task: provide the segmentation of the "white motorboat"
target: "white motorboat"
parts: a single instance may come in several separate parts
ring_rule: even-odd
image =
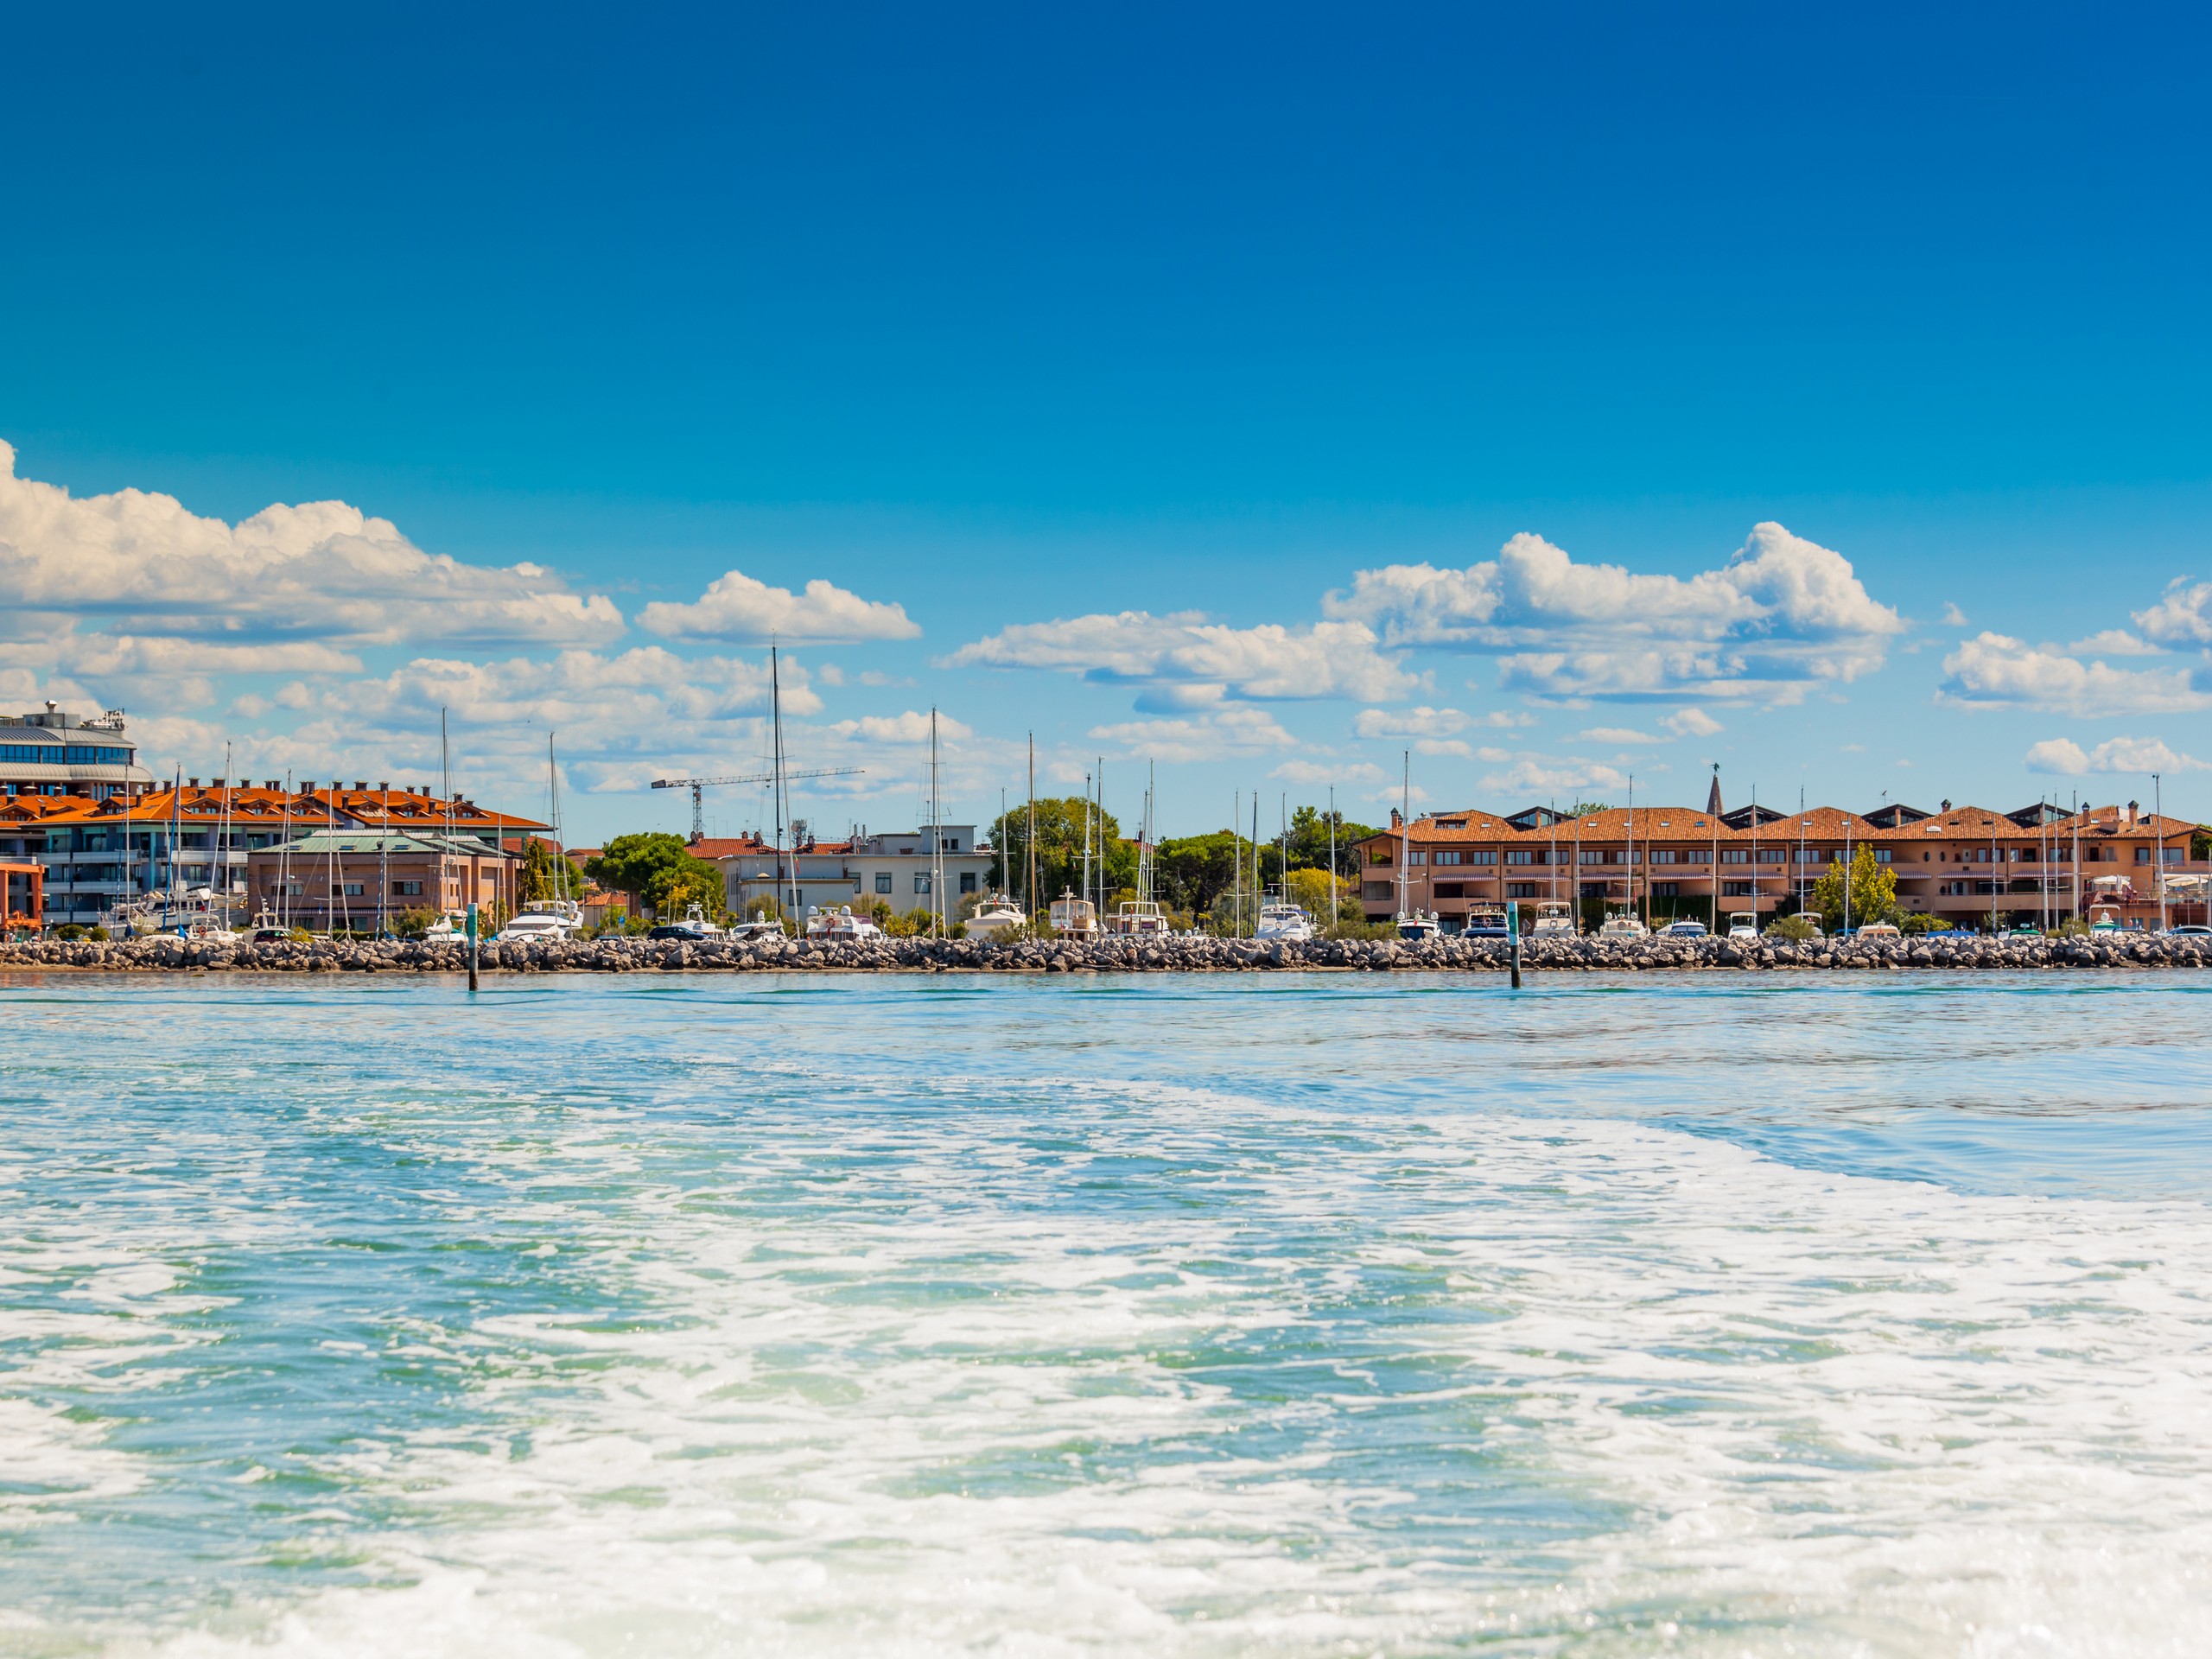
[[[702,906],[696,902],[687,906],[683,918],[679,925],[702,936],[715,938],[722,937],[727,930],[709,920],[706,916]]]
[[[1090,900],[1076,898],[1071,890],[1064,890],[1063,898],[1052,902],[1049,911],[1050,925],[1056,934],[1079,938],[1094,938],[1100,931],[1096,906]]]
[[[1312,919],[1300,906],[1283,899],[1270,899],[1261,906],[1255,937],[1262,941],[1306,942],[1316,937]]]
[[[581,906],[572,900],[554,899],[528,902],[493,938],[494,942],[502,943],[571,939],[582,928]]]
[[[1396,918],[1395,925],[1395,938],[1403,942],[1421,943],[1440,937],[1441,930],[1438,917],[1433,912],[1417,912],[1408,914],[1402,914]]]
[[[1120,902],[1113,917],[1108,919],[1106,931],[1117,936],[1167,936],[1172,931],[1170,921],[1155,899],[1129,899]]]
[[[1599,937],[1605,938],[1645,938],[1649,937],[1649,931],[1646,925],[1631,910],[1623,910],[1609,913],[1599,930]]]
[[[1544,902],[1538,905],[1531,931],[1535,936],[1573,937],[1579,933],[1579,926],[1573,913],[1573,907],[1567,902]]]
[[[881,931],[870,918],[854,914],[849,906],[834,907],[809,907],[806,923],[806,936],[810,938],[849,941],[882,938]]]
[[[1020,908],[1005,894],[993,893],[983,897],[965,923],[966,938],[988,939],[994,938],[1024,925],[1027,918]]]
[[[734,924],[727,931],[727,936],[732,942],[740,944],[769,938],[782,939],[785,936],[781,922],[759,918]]]
[[[1735,912],[1729,913],[1729,925],[1726,936],[1731,940],[1755,940],[1759,937],[1756,913],[1752,912]]]

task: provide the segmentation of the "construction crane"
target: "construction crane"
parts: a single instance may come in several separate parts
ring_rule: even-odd
[[[763,774],[688,779],[662,779],[652,781],[653,789],[689,788],[691,795],[693,842],[703,839],[702,791],[705,787],[776,781],[774,772]],[[786,782],[804,779],[846,775],[861,775],[864,768],[840,768],[793,772],[784,774]]]

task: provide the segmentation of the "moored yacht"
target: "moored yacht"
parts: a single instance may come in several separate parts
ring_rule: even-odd
[[[1025,925],[1027,918],[1019,906],[1003,893],[991,893],[983,897],[965,923],[966,937],[987,939],[995,938]]]
[[[495,942],[505,943],[570,939],[582,928],[582,907],[575,901],[558,899],[528,902],[493,937]]]
[[[1440,937],[1441,930],[1438,917],[1433,912],[1415,912],[1409,913],[1402,913],[1395,918],[1395,938],[1403,942],[1421,943]]]
[[[849,905],[834,907],[809,906],[805,930],[807,938],[843,941],[852,941],[881,938],[881,931],[871,918],[864,915],[855,915]]]
[[[1106,932],[1120,936],[1145,935],[1165,936],[1171,931],[1170,921],[1155,899],[1122,899],[1113,916],[1107,920]]]
[[[1263,941],[1305,942],[1316,937],[1312,919],[1301,907],[1283,899],[1271,899],[1262,904],[1259,912],[1255,938]]]
[[[1572,904],[1548,901],[1538,904],[1532,931],[1535,935],[1574,937],[1580,931]]]
[[[1649,937],[1649,930],[1633,911],[1624,909],[1609,913],[1599,930],[1599,937],[1606,938],[1644,938]]]
[[[1096,936],[1100,931],[1096,906],[1090,900],[1076,898],[1071,890],[1064,890],[1064,897],[1052,902],[1049,911],[1050,924],[1055,933],[1071,938],[1087,938]]]

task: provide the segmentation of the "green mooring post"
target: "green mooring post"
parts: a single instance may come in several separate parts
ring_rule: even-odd
[[[474,994],[479,988],[479,940],[478,905],[473,902],[467,908],[467,934],[468,958],[468,989]]]
[[[1522,953],[1521,933],[1518,924],[1517,903],[1509,901],[1508,919],[1510,938],[1510,984],[1513,988],[1519,989],[1522,984]]]

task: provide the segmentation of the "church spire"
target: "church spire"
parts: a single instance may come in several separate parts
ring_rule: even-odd
[[[1713,775],[1710,789],[1707,808],[1707,813],[1715,817],[1720,817],[1724,810],[1719,778],[1719,762],[1713,763]]]

